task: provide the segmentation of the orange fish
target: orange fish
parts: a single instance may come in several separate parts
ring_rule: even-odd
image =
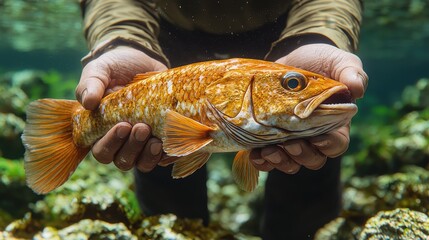
[[[126,121],[132,124],[143,122],[151,126],[153,135],[163,140],[164,151],[169,155],[179,157],[174,163],[172,174],[173,178],[181,178],[190,175],[206,163],[213,152],[238,152],[234,160],[232,173],[234,178],[242,189],[250,191],[257,186],[259,171],[249,162],[249,154],[251,149],[284,142],[291,139],[302,138],[318,135],[331,131],[348,123],[357,111],[357,107],[352,101],[350,93],[344,84],[311,72],[271,62],[247,59],[229,59],[191,64],[157,73],[138,74],[132,83],[102,99],[98,109],[93,111],[85,110],[77,101],[69,100],[43,99],[32,102],[27,108],[27,122],[22,138],[26,150],[25,157],[25,168],[28,186],[38,193],[46,193],[60,186],[68,179],[96,141],[118,122]]]

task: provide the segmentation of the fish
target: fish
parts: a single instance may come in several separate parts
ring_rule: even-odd
[[[252,149],[274,144],[280,144],[289,140],[315,136],[329,132],[349,123],[357,110],[347,86],[340,82],[315,73],[273,62],[253,59],[234,58],[232,59],[199,62],[162,71],[137,74],[127,86],[104,97],[96,110],[86,110],[77,100],[51,99],[47,98],[34,101],[29,104],[26,111],[26,125],[21,138],[25,148],[24,163],[27,185],[37,194],[45,194],[64,184],[89,152],[92,145],[117,123],[125,121],[134,124],[142,122],[151,126],[152,134],[162,140],[164,152],[169,156],[175,156],[172,171],[172,178],[183,178],[190,175],[203,166],[213,153],[226,152],[237,152],[232,165],[232,176],[240,188],[246,191],[252,191],[258,184],[259,172],[248,159]]]

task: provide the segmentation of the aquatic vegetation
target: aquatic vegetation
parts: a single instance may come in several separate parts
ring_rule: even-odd
[[[77,81],[66,75],[53,70],[47,72],[31,70],[24,70],[15,72],[7,72],[0,76],[0,155],[9,158],[22,158],[24,150],[20,137],[24,129],[25,124],[24,120],[26,107],[31,100],[43,98],[50,96],[54,96],[60,98],[74,98],[74,89]]]
[[[217,223],[226,228],[234,232],[238,232],[250,234],[255,234],[259,228],[259,220],[262,214],[262,207],[261,207],[264,191],[263,185],[264,186],[267,174],[262,172],[259,181],[259,187],[250,193],[241,190],[234,182],[231,176],[231,162],[227,160],[232,158],[234,154],[215,154],[208,163],[209,176],[207,184],[208,188],[209,209],[212,222]]]
[[[408,208],[429,214],[429,184],[429,171],[419,167],[411,165],[402,168],[401,172],[369,178],[354,177],[347,182],[345,187],[343,196],[344,206],[344,216],[358,216],[362,219],[370,217],[375,211],[382,210],[389,210],[397,208]]]
[[[28,51],[37,49],[54,50],[69,48],[75,49],[85,46],[81,29],[81,23],[78,2],[65,0],[43,1],[33,1],[29,2],[24,0],[2,0],[0,3],[0,30],[2,33],[2,37],[0,40],[0,46],[7,48],[13,48],[22,51]],[[55,29],[53,32],[47,29]],[[49,38],[49,43],[45,40]]]
[[[131,171],[127,173],[119,171],[112,165],[101,165],[91,158],[87,158],[70,180],[60,188],[31,204],[27,214],[21,219],[10,222],[0,234],[16,237],[22,236],[27,238],[33,236],[37,239],[50,239],[57,237],[64,239],[74,239],[78,236],[101,238],[112,236],[121,236],[125,239],[220,239],[226,238],[231,239],[252,239],[252,237],[232,232],[216,223],[206,228],[200,220],[179,219],[174,215],[164,215],[149,217],[142,216],[133,191]],[[29,190],[22,181],[23,175],[22,168],[19,168],[21,179],[20,186]],[[12,216],[5,216],[4,221],[11,220]],[[26,206],[24,201],[21,205]],[[230,222],[235,221],[231,218]]]
[[[343,212],[340,217],[328,224],[318,232],[318,239],[386,239],[395,231],[406,239],[429,238],[427,218],[425,214],[429,214],[429,157],[429,111],[428,107],[429,79],[421,79],[414,85],[407,87],[403,92],[402,98],[390,108],[394,109],[395,115],[385,110],[378,112],[380,118],[385,120],[373,121],[371,126],[355,124],[354,128],[360,130],[353,132],[353,140],[361,143],[360,150],[346,157],[344,163],[343,179],[344,183],[343,200]],[[414,222],[401,222],[402,218],[408,217]],[[393,211],[374,216],[377,211]],[[390,222],[392,227],[387,227],[386,223]],[[377,225],[382,227],[375,229]],[[410,210],[400,210],[405,208]]]
[[[373,121],[368,127],[368,123],[354,123],[352,134],[355,142],[360,144],[361,150],[348,157],[347,161],[352,162],[352,173],[360,176],[392,173],[398,171],[403,165],[410,164],[414,164],[423,167],[429,165],[429,107],[429,79],[420,79],[416,84],[408,87],[403,91],[402,98],[391,107],[393,114],[386,112],[387,116],[378,115],[378,118],[383,120]]]
[[[33,193],[25,184],[25,178],[23,166],[22,162],[20,161],[11,160],[0,157],[0,196],[2,196],[2,201],[0,201],[0,229],[2,229],[15,219],[20,218],[28,211],[30,210],[28,203],[42,198]]]

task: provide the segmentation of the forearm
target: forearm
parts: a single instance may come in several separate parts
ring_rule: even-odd
[[[81,0],[81,5],[83,20],[84,35],[92,52],[82,59],[83,64],[98,56],[110,48],[120,45],[127,45],[141,50],[150,56],[168,65],[168,61],[164,55],[158,43],[157,37],[159,31],[158,16],[155,10],[155,4],[151,1],[114,0]]]
[[[274,43],[270,52],[266,58],[273,60],[285,55],[297,48],[308,43],[326,43],[334,45],[341,49],[351,52],[357,50],[358,38],[362,16],[362,2],[359,0],[339,0],[335,1],[329,0],[295,0],[289,12],[286,26],[279,38],[279,40]]]

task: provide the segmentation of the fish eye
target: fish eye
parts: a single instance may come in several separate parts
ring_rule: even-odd
[[[287,90],[294,91],[299,91],[305,88],[307,83],[306,78],[305,76],[297,72],[288,72],[290,73],[286,73],[281,79],[281,86]]]

